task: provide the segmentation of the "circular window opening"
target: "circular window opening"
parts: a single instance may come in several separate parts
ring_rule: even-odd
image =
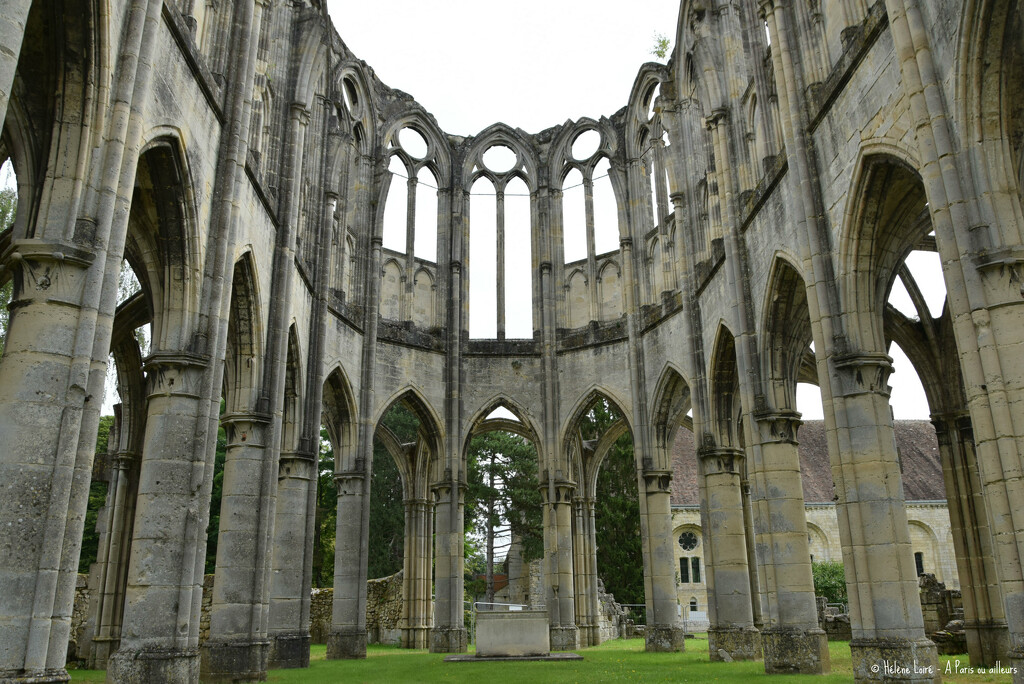
[[[678,542],[684,551],[691,551],[697,547],[698,543],[698,539],[695,533],[691,531],[687,531],[680,534]]]
[[[597,151],[601,142],[601,136],[596,130],[590,129],[579,134],[575,139],[572,144],[571,152],[574,159],[578,161],[584,161],[591,158]]]
[[[398,141],[403,150],[416,159],[422,159],[426,157],[428,150],[427,142],[419,132],[409,127],[400,130],[398,134]]]
[[[484,152],[482,156],[482,160],[487,169],[495,173],[503,173],[512,169],[517,164],[517,157],[514,151],[503,145],[494,145]]]

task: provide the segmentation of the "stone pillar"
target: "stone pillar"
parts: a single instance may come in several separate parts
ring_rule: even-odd
[[[274,531],[273,558],[270,593],[268,638],[269,648],[267,668],[272,669],[297,668],[308,667],[310,654],[310,588],[306,579],[307,548],[311,547],[312,540],[309,536],[308,518],[316,513],[309,505],[317,485],[317,453],[286,453],[280,456]]]
[[[429,651],[433,653],[464,653],[468,646],[468,633],[464,626],[463,599],[464,546],[463,507],[464,485],[446,480],[433,485],[435,501],[435,608],[434,625],[430,633]]]
[[[552,650],[571,650],[579,647],[579,635],[575,620],[572,532],[572,496],[575,486],[568,482],[562,481],[549,488],[542,488],[549,511],[547,523],[551,532],[547,538],[551,541],[545,551],[548,556],[548,607],[550,615],[550,642]],[[552,489],[555,496],[551,500]]]
[[[405,548],[403,588],[403,617],[401,643],[403,648],[423,649],[428,646],[431,623],[432,515],[432,503],[421,499],[412,499],[405,502]]]
[[[573,536],[575,592],[576,600],[576,620],[580,634],[579,639],[581,648],[599,644],[599,628],[597,614],[593,609],[594,600],[597,592],[596,579],[591,572],[593,559],[596,555],[596,549],[591,543],[590,528],[593,520],[589,518],[589,506],[586,498],[578,496],[572,498],[573,516]]]
[[[1009,637],[993,553],[991,533],[984,501],[976,457],[970,416],[963,414],[933,415],[943,469],[949,515],[964,608],[964,626],[971,666],[991,668],[998,662],[1009,663]]]
[[[126,452],[119,452],[115,455],[105,512],[106,527],[94,571],[98,573],[97,578],[90,577],[90,583],[95,582],[95,594],[90,602],[89,621],[92,635],[86,660],[90,669],[106,669],[108,660],[118,647],[119,643],[130,538],[131,522],[134,516],[136,483],[132,481],[132,470],[137,471],[137,455]]]
[[[0,6],[0,131],[3,128],[14,81],[29,13],[32,4],[31,0],[12,0]]]
[[[645,650],[649,652],[685,652],[684,630],[679,621],[678,598],[676,591],[676,564],[672,523],[670,497],[671,471],[650,470],[643,473],[641,480],[646,505],[641,508],[645,572],[647,576],[647,623],[645,633]]]
[[[804,501],[796,436],[800,422],[798,413],[791,411],[755,414],[760,440],[758,460],[751,472],[753,482],[752,499],[759,512],[755,519],[755,533],[763,564],[764,589],[766,597],[764,626],[761,630],[765,669],[768,674],[785,673],[822,674],[831,671],[826,633],[819,627],[810,558]]]
[[[843,547],[852,631],[851,651],[856,681],[893,680],[884,666],[891,663],[912,672],[898,681],[932,681],[936,678],[923,671],[930,667],[937,672],[939,664],[935,645],[925,636],[915,567],[909,536],[899,459],[895,445],[887,381],[892,368],[890,358],[884,354],[865,353],[832,357],[835,370],[830,379],[833,412],[839,427],[829,439],[833,478],[838,498],[836,507]]]
[[[744,452],[737,448],[702,446],[698,449],[699,475],[702,481],[701,519],[706,545],[705,563],[710,627],[708,631],[710,657],[712,661],[724,660],[726,654],[733,660],[755,660],[761,657],[760,635],[754,624],[740,481]]]
[[[198,681],[200,664],[198,644],[203,575],[198,560],[205,551],[205,529],[199,527],[197,512],[210,504],[202,499],[203,481],[213,477],[212,462],[205,462],[204,454],[197,454],[195,436],[201,422],[208,420],[202,404],[210,404],[210,398],[201,396],[202,379],[209,362],[204,358],[186,354],[156,353],[147,360],[148,412],[141,464],[120,647],[108,662],[107,677],[108,682]]]
[[[201,675],[204,681],[258,681],[266,678],[268,641],[260,628],[259,612],[262,601],[256,583],[264,568],[255,552],[260,534],[264,534],[260,524],[261,510],[268,504],[259,485],[264,461],[267,457],[266,440],[270,431],[270,417],[256,414],[227,414],[221,417],[227,436],[215,577],[210,618],[210,636],[201,649]]]
[[[72,604],[62,605],[63,586],[70,582],[72,597],[75,575],[60,571],[68,557],[77,559],[80,547],[82,515],[72,501],[87,495],[92,463],[78,463],[77,454],[79,427],[84,408],[86,376],[73,376],[73,354],[87,275],[93,256],[69,245],[32,240],[16,240],[10,260],[15,267],[11,317],[0,372],[0,530],[0,664],[0,679],[7,677],[40,681],[66,681],[64,665]],[[68,533],[76,524],[77,534]]]
[[[357,470],[335,474],[335,479],[338,496],[337,508],[336,541],[332,622],[327,639],[327,659],[365,658],[367,641],[366,624],[366,608],[367,592],[365,574],[365,561],[362,557],[363,518],[368,512],[366,508],[368,479],[357,458]]]

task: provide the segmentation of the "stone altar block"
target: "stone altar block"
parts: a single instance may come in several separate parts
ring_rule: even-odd
[[[509,612],[481,612],[477,614],[476,637],[477,641],[476,652],[477,657],[504,657],[548,655],[550,650],[548,614],[547,610],[528,610]]]

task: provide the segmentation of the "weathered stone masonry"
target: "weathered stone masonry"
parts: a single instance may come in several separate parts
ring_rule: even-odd
[[[1024,32],[1017,0],[683,0],[669,63],[643,65],[621,111],[532,133],[497,123],[469,137],[446,134],[411,96],[385,85],[345,46],[318,0],[244,2],[175,0],[10,0],[0,5],[0,160],[11,159],[20,185],[17,220],[0,238],[0,280],[14,282],[0,387],[0,681],[63,681],[81,538],[107,361],[113,355],[121,404],[102,476],[109,484],[88,626],[88,660],[115,681],[260,680],[268,668],[307,666],[317,446],[321,421],[333,442],[340,502],[329,657],[365,656],[368,499],[375,438],[399,464],[407,505],[401,643],[442,652],[463,650],[463,511],[468,439],[489,428],[517,431],[537,445],[545,510],[545,592],[553,647],[573,648],[601,641],[593,509],[596,475],[613,440],[628,431],[636,450],[650,651],[682,649],[670,505],[671,445],[683,426],[696,442],[712,658],[763,658],[767,672],[827,672],[829,651],[816,617],[797,449],[796,383],[813,381],[821,390],[843,560],[847,571],[855,678],[887,679],[881,660],[936,665],[936,648],[925,636],[889,404],[890,343],[905,349],[922,379],[939,441],[972,664],[1012,663],[1024,675],[1024,214],[1021,210]],[[493,188],[497,324],[485,340],[470,336],[473,221],[471,187],[482,178]],[[519,339],[505,306],[506,206],[523,185],[529,197],[530,330]],[[206,533],[218,424],[229,434],[208,641],[199,643]],[[912,249],[938,253],[948,296],[942,315],[932,316],[904,262]],[[563,203],[572,171],[583,176],[586,258],[566,259]],[[415,207],[436,184],[436,253],[417,254]],[[416,442],[402,445],[380,423],[395,402],[411,407],[420,425]],[[622,418],[598,439],[582,439],[579,420],[597,400],[609,401]],[[383,238],[389,197],[406,222],[404,251]],[[909,318],[885,303],[898,276],[921,314]],[[122,260],[143,285],[139,295],[116,301]],[[595,211],[599,168],[605,162],[615,210]],[[610,220],[618,245],[598,252],[597,232]],[[152,325],[152,347],[144,355],[131,331]],[[500,169],[486,153],[505,146],[515,159]],[[587,130],[599,135],[593,152],[573,146]],[[425,150],[405,149],[408,131],[421,137]],[[516,420],[491,416],[501,406]]]

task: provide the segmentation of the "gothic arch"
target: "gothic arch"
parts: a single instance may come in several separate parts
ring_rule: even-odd
[[[262,371],[260,360],[262,359],[261,342],[263,338],[257,285],[258,281],[254,269],[251,253],[247,252],[235,262],[229,313],[224,378],[225,414],[248,413],[255,409]]]
[[[335,472],[347,472],[359,470],[355,462],[357,452],[356,445],[358,412],[354,395],[344,370],[340,365],[336,365],[328,374],[323,386],[322,421],[330,438],[335,454]]]
[[[775,255],[768,280],[763,307],[761,341],[766,373],[766,396],[774,409],[796,410],[796,384],[800,382],[812,339],[811,321],[806,294],[806,282],[796,261],[787,255],[780,252]]]
[[[735,339],[732,333],[724,323],[720,323],[712,349],[708,378],[711,395],[711,425],[719,446],[743,447],[743,431],[739,422],[741,408]]]
[[[542,433],[538,429],[534,417],[521,404],[506,393],[498,393],[488,400],[474,413],[466,424],[465,432],[467,436],[464,442],[462,453],[464,459],[471,440],[475,435],[494,430],[499,430],[516,434],[530,441],[534,446],[537,452],[539,462],[544,463],[543,441],[539,438]],[[490,419],[486,418],[499,407],[507,409],[517,418],[518,422],[504,418]]]
[[[650,405],[652,409],[650,422],[654,447],[655,462],[653,466],[653,470],[672,470],[672,450],[679,428],[687,424],[686,413],[691,407],[692,401],[689,384],[684,378],[683,374],[672,363],[667,363],[661,375]],[[692,418],[689,426],[692,432]]]
[[[465,158],[461,175],[463,188],[470,188],[476,180],[482,177],[488,178],[499,191],[512,177],[519,177],[526,183],[531,193],[536,192],[539,163],[532,146],[520,131],[511,128],[505,124],[497,123],[486,128],[473,138],[465,153]],[[489,170],[481,159],[485,152],[496,144],[507,147],[516,153],[517,161],[509,171],[499,173]]]

